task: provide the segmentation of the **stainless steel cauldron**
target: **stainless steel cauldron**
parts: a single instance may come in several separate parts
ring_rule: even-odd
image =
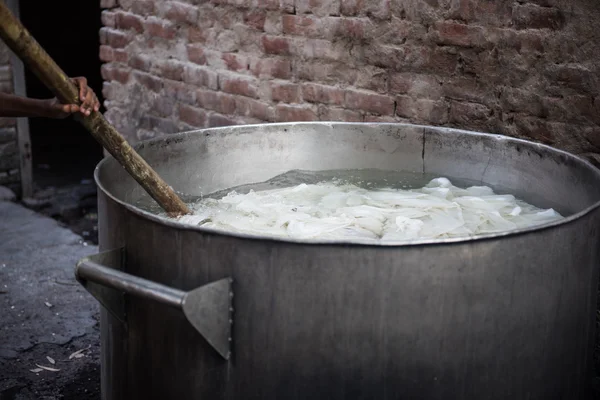
[[[423,172],[482,181],[503,188],[541,207],[555,207],[569,218],[544,227],[461,240],[419,241],[400,247],[276,240],[218,233],[167,221],[131,205],[146,194],[111,157],[98,165],[100,254],[80,261],[75,275],[103,303],[101,319],[103,399],[280,399],[503,399],[583,399],[590,386],[600,247],[600,171],[578,158],[548,147],[505,137],[448,129],[397,124],[291,123],[219,128],[177,134],[140,144],[136,149],[175,190],[193,195],[264,180],[293,169],[316,170],[371,168]]]

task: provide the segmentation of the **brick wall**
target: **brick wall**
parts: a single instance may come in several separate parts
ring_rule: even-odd
[[[17,126],[16,119],[10,118],[0,118],[0,185],[9,187],[19,194],[20,190],[20,164],[19,151],[17,137]],[[13,93],[13,79],[9,48],[0,40],[0,91],[4,93]]]
[[[333,120],[338,121],[401,121],[458,127],[533,139],[584,155],[600,165],[600,32],[595,25],[600,16],[600,1],[576,0],[324,0],[192,0],[185,1],[101,0],[103,8],[100,53],[108,118],[131,142],[185,129],[267,121]]]

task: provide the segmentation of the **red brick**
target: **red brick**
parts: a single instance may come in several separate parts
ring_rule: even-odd
[[[131,3],[130,11],[136,14],[146,16],[155,14],[155,2],[152,0],[136,0]]]
[[[252,6],[272,11],[278,11],[280,8],[280,0],[252,0],[251,5],[252,3]]]
[[[555,142],[555,138],[552,133],[553,133],[547,122],[535,117],[523,116],[525,117],[516,118],[515,122],[517,129],[517,135],[524,137],[537,142],[549,145],[553,145]]]
[[[155,65],[158,70],[158,75],[167,79],[179,81],[183,80],[184,65],[180,62],[173,60],[167,60],[165,61],[158,61]]]
[[[600,152],[600,126],[595,126],[583,129],[582,133],[582,137],[584,138],[586,142],[590,144],[595,152]]]
[[[163,86],[163,80],[152,75],[143,72],[135,71],[134,69],[133,74],[134,78],[141,84],[147,88],[155,92],[159,92]]]
[[[552,7],[543,7],[528,3],[530,4],[518,4],[513,7],[513,14],[514,26],[518,29],[544,29],[557,30],[562,28],[565,23],[565,18],[563,14],[559,9]]]
[[[110,62],[114,60],[114,53],[112,48],[106,45],[101,45],[100,48],[99,57],[101,61],[106,62]]]
[[[303,98],[306,102],[340,105],[344,105],[345,93],[342,89],[334,87],[310,83],[306,83],[302,85]]]
[[[246,56],[240,55],[236,53],[226,53],[222,55],[223,62],[225,62],[228,70],[235,71],[244,71],[248,69],[248,61]]]
[[[114,80],[119,82],[125,84],[129,81],[130,75],[131,72],[129,68],[124,68],[118,67],[108,64],[103,64],[101,67],[101,73],[104,80],[110,81]]]
[[[448,13],[446,18],[468,22],[476,22],[483,26],[505,26],[509,25],[512,17],[512,8],[513,4],[511,2],[501,1],[497,2],[491,1],[467,0],[454,0]]]
[[[534,31],[519,31],[516,36],[517,43],[515,47],[519,52],[523,52],[528,54],[532,54],[536,53],[540,54],[545,52],[543,35],[538,32]]]
[[[444,124],[448,122],[448,106],[446,102],[419,98],[418,99],[414,99],[408,96],[398,96],[396,100],[396,115],[402,117],[408,118],[415,122],[424,122],[439,125]]]
[[[208,35],[208,30],[203,28],[189,27],[187,33],[187,37],[189,42],[192,43],[206,43]]]
[[[172,1],[166,3],[165,17],[170,20],[174,22],[179,23],[196,24],[198,20],[198,9],[196,6],[180,2]]]
[[[118,12],[116,15],[116,27],[123,30],[133,30],[138,33],[143,33],[144,29],[143,23],[143,19],[139,16],[135,14],[130,13]]]
[[[117,0],[100,0],[100,7],[103,8],[112,8],[117,7]]]
[[[523,112],[531,115],[542,116],[544,113],[544,108],[540,96],[528,90],[524,90],[516,88],[504,87],[502,91],[500,99],[503,111],[510,111]]]
[[[413,97],[432,98],[440,98],[442,95],[442,85],[435,76],[423,74],[407,73],[390,73],[389,89],[392,94],[402,94],[406,93],[412,95]]]
[[[365,18],[360,19],[358,18],[339,18],[336,27],[336,36],[337,36],[346,40],[362,40],[368,38],[371,33],[367,32],[373,30],[373,24],[369,19]]]
[[[115,12],[106,10],[105,10],[101,12],[101,21],[103,26],[113,28],[116,26],[116,16]]]
[[[146,33],[152,37],[157,37],[167,39],[174,39],[176,35],[176,30],[173,24],[167,21],[163,20],[153,17],[149,17],[144,24]]]
[[[204,16],[205,9],[203,9],[200,18],[200,27],[207,27],[211,26],[228,29],[232,29],[237,25],[243,26],[243,16],[244,8],[224,7],[214,9],[215,13],[215,21],[211,21],[207,23]],[[206,18],[210,18],[210,12],[209,14]],[[247,8],[251,9],[254,7],[249,7]],[[245,6],[249,3],[244,3]]]
[[[341,14],[345,16],[359,16],[363,15],[381,20],[386,20],[391,17],[390,0],[341,0]]]
[[[287,15],[283,14],[281,18],[282,24],[282,32],[285,34],[312,37],[321,37],[326,36],[324,29],[324,24],[318,23],[324,19],[316,17],[299,15]]]
[[[206,65],[207,61],[204,48],[200,46],[194,45],[189,45],[188,44],[187,49],[188,60],[194,63],[201,65]]]
[[[394,111],[394,100],[390,97],[366,92],[346,91],[345,98],[345,102],[346,108],[356,110],[362,110],[381,115],[392,115]]]
[[[247,11],[244,15],[244,23],[249,26],[260,31],[264,31],[265,22],[266,18],[266,11],[258,9]]]
[[[233,119],[217,114],[212,113],[209,117],[208,124],[209,127],[220,127],[237,125],[238,123]]]
[[[321,61],[310,62],[297,60],[293,66],[298,79],[314,82],[318,82],[326,84],[337,85],[353,85],[357,78],[359,72],[351,66],[346,63],[336,62],[325,63]]]
[[[255,59],[250,61],[250,70],[252,74],[260,78],[266,78],[271,77],[281,79],[289,79],[291,76],[291,63],[288,59],[265,58],[260,59]]]
[[[442,87],[442,95],[449,99],[462,100],[479,103],[486,103],[488,98],[492,97],[495,98],[495,95],[482,83],[474,76],[470,76],[464,77],[459,76],[448,79],[446,79]]]
[[[272,100],[277,101],[288,103],[300,103],[300,94],[299,85],[291,83],[278,81],[271,81],[269,85],[270,85],[271,95]]]
[[[152,58],[146,55],[142,54],[134,54],[130,59],[128,65],[134,69],[141,70],[139,71],[149,72],[152,66]]]
[[[351,122],[363,122],[363,117],[361,113],[349,110],[338,108],[332,108],[321,104],[318,108],[319,121],[328,121]]]
[[[116,91],[114,87],[115,83],[106,81],[104,82],[103,83],[102,92],[102,96],[107,100],[115,100],[117,96],[115,94]]]
[[[235,35],[235,42],[238,51],[249,54],[260,56],[264,53],[264,48],[262,42],[262,38],[263,34],[256,30],[244,25],[240,24],[235,27],[233,31]]]
[[[282,15],[286,15],[278,11],[276,12],[269,12],[267,13],[263,29],[266,33],[274,35],[278,35],[282,34]]]
[[[597,94],[600,88],[598,76],[591,69],[579,64],[554,64],[548,66],[546,69],[545,75],[552,81],[578,91],[586,93]]]
[[[215,70],[227,70],[227,63],[223,60],[221,52],[213,50],[207,47],[203,51],[204,56],[206,59],[206,65],[210,66]]]
[[[257,86],[256,82],[252,79],[244,77],[237,77],[221,74],[219,74],[219,88],[224,92],[241,95],[254,98],[258,98],[258,93]]]
[[[273,109],[269,105],[259,101],[248,98],[242,97],[235,97],[236,113],[248,117],[252,117],[257,118],[262,121],[273,121]]]
[[[230,95],[225,94],[208,90],[203,90],[201,89],[196,91],[196,104],[200,107],[207,109],[216,111],[223,114],[234,114],[236,110],[235,97]]]
[[[283,14],[280,12],[271,12],[267,13],[263,29],[266,33],[274,35],[278,35],[282,34],[282,16],[287,14]]]
[[[183,81],[188,84],[210,88],[214,90],[218,89],[218,74],[211,69],[201,67],[197,67],[192,65],[189,65],[185,67],[183,75]]]
[[[591,96],[579,95],[569,95],[562,97],[544,97],[540,99],[541,105],[543,112],[542,116],[554,121],[561,121],[575,123],[578,121],[584,122],[587,118],[587,120],[597,124],[600,120],[600,116],[594,108],[594,104]],[[539,114],[529,113],[533,115],[541,115]]]
[[[311,121],[317,121],[318,117],[316,113],[310,108],[302,106],[290,106],[281,104],[276,106],[276,119],[279,121],[288,122]]]
[[[168,80],[163,82],[164,97],[175,99],[178,101],[183,102],[187,104],[195,104],[196,100],[196,92],[195,88],[181,82],[171,81]]]
[[[386,70],[370,66],[365,66],[360,68],[360,73],[357,74],[354,84],[355,88],[364,89],[381,93],[388,93],[388,74]]]
[[[114,61],[121,63],[127,64],[129,59],[129,55],[128,52],[122,49],[114,49],[113,53]]]
[[[193,107],[182,104],[179,107],[179,119],[184,122],[192,126],[196,127],[201,128],[205,127],[208,119],[206,111]]]
[[[141,127],[146,129],[158,131],[161,134],[177,133],[180,130],[172,120],[158,117],[154,115],[146,115],[142,117],[141,123]]]
[[[459,58],[457,54],[441,47],[433,48],[425,46],[395,46],[373,45],[364,48],[364,58],[366,62],[374,66],[396,70],[422,72],[440,72],[447,74],[455,70],[458,65]]]
[[[338,16],[340,15],[340,0],[296,0],[295,3],[296,12],[299,14],[305,14],[310,13],[319,16],[325,16],[329,15]]]
[[[482,126],[478,123],[487,121],[491,114],[491,110],[486,106],[482,104],[464,102],[450,101],[450,108],[449,121],[467,129]]]
[[[290,55],[290,46],[289,39],[282,37],[275,37],[266,35],[262,37],[262,43],[264,50],[265,54],[286,55]]]
[[[214,36],[215,37],[211,39],[206,43],[210,44],[210,47],[217,49],[222,52],[231,52],[240,50],[240,41],[238,35],[235,31],[231,30],[222,30],[219,34]]]
[[[352,59],[349,53],[347,45],[339,41],[334,41],[319,39],[312,39],[298,39],[293,47],[292,52],[293,55],[303,58],[311,58],[345,62]]]
[[[391,21],[387,22],[380,21],[376,25],[376,31],[377,43],[384,45],[404,45],[408,41],[419,42],[426,38],[428,30],[424,25],[411,22],[407,20],[402,20],[394,17]]]
[[[104,45],[108,45],[114,48],[123,48],[129,44],[131,40],[129,36],[122,32],[109,28],[103,27],[100,31],[100,43]]]
[[[175,107],[175,99],[169,96],[157,96],[154,100],[150,111],[155,114],[162,117],[172,117]]]
[[[403,118],[387,116],[380,116],[368,114],[364,116],[364,122],[368,122],[369,123],[373,122],[378,123],[392,123],[405,122],[409,122],[409,121]]]
[[[475,26],[471,26],[450,21],[443,21],[435,23],[433,32],[435,42],[439,44],[450,45],[454,45],[464,47],[480,47],[485,45],[486,41],[483,28]]]

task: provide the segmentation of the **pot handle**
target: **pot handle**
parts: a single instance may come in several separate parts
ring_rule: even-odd
[[[208,284],[187,292],[142,278],[120,271],[124,266],[125,248],[117,248],[80,259],[75,268],[75,277],[84,288],[91,294],[114,316],[121,321],[126,322],[124,299],[125,294],[155,301],[182,311],[188,321],[225,360],[230,358],[231,337],[232,287],[232,278],[226,278]]]

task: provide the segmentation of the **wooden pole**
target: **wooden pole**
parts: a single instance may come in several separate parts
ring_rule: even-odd
[[[76,118],[109,153],[118,160],[128,172],[170,216],[178,216],[191,213],[188,207],[176,194],[129,144],[124,138],[104,117],[100,112],[93,111],[89,116],[76,115]],[[7,7],[3,0],[0,0],[0,36],[7,45],[24,63],[55,95],[63,104],[80,104],[78,89],[61,69],[45,51]]]

